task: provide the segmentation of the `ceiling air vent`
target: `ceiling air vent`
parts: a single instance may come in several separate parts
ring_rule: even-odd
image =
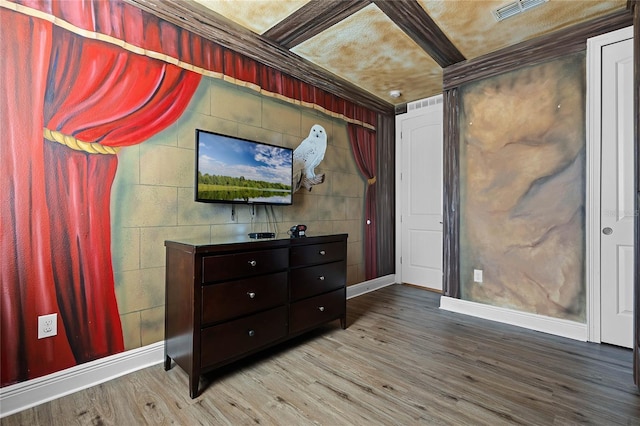
[[[435,105],[443,103],[443,95],[438,95],[432,97],[412,102],[407,104],[407,111],[411,111],[426,107]]]
[[[493,15],[498,22],[521,13],[547,2],[549,0],[518,0],[508,4],[497,9],[493,11]]]

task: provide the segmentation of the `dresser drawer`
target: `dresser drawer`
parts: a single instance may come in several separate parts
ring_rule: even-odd
[[[346,245],[342,242],[332,242],[334,243],[317,244],[292,247],[290,257],[290,264],[292,267],[309,265],[332,262],[346,258]]]
[[[229,279],[262,274],[280,271],[286,269],[288,265],[288,254],[289,250],[286,248],[279,249],[244,252],[231,254],[207,256],[202,259],[202,283],[214,281],[225,281]]]
[[[287,299],[287,272],[281,272],[273,274],[249,278],[236,281],[207,285],[202,287],[202,302],[201,313],[203,325],[230,319],[285,304]]]
[[[324,264],[292,270],[290,275],[291,279],[291,298],[293,301],[327,292],[345,286],[345,261]]]
[[[282,306],[271,310],[218,325],[206,328],[201,331],[201,369],[256,349],[282,338],[286,335],[287,329],[286,307]]]
[[[346,308],[345,301],[345,289],[340,289],[332,292],[304,300],[291,304],[290,313],[289,333],[294,333],[306,330],[322,323],[339,318],[344,314]]]

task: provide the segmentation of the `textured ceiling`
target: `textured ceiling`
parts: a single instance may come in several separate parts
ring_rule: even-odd
[[[442,67],[466,59],[471,59],[564,28],[625,9],[628,0],[551,0],[526,12],[500,22],[495,21],[492,11],[514,1],[508,0],[349,0],[192,0],[180,3],[182,8],[197,3],[197,12],[209,11],[212,19],[225,18],[257,35],[264,41],[274,44],[390,104],[397,105],[442,93]],[[388,94],[392,90],[401,90],[402,96],[394,99]]]
[[[263,33],[310,1],[308,0],[194,0],[217,13],[258,34]]]
[[[357,84],[368,91],[390,101],[389,90],[401,90],[404,99],[418,99],[427,94],[436,94],[442,92],[442,71],[436,62],[382,12],[374,4],[370,5],[350,16],[314,37],[291,49],[296,54],[319,65],[337,75]]]
[[[503,0],[479,0],[474,1],[450,0],[440,1],[418,0],[426,12],[435,20],[446,35],[468,60],[560,29],[565,28],[626,7],[626,0],[551,0],[526,12],[499,22],[494,18],[492,11],[511,2]]]

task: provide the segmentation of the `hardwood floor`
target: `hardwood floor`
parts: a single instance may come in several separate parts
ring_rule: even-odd
[[[440,310],[438,294],[407,286],[394,285],[348,301],[348,329],[340,329],[338,322],[313,333],[207,377],[210,382],[198,398],[190,400],[186,375],[178,366],[165,373],[161,364],[1,419],[1,425],[236,425],[251,424],[274,425],[450,425],[567,425],[582,424],[605,425],[640,425],[640,396],[632,381],[632,354],[630,350],[610,346],[579,342]]]

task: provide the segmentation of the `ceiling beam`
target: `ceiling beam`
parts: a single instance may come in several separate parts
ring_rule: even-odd
[[[236,24],[196,2],[187,2],[180,0],[123,0],[128,3],[204,38],[298,79],[342,98],[383,114],[394,114],[394,108],[392,104],[377,97],[372,94],[292,53],[281,46]]]
[[[289,49],[311,38],[370,4],[370,0],[311,0],[292,14],[264,33],[263,36]]]
[[[465,60],[464,56],[447,37],[416,0],[396,0],[392,1],[380,0],[372,0],[373,3],[381,10],[413,40],[443,68]]]

